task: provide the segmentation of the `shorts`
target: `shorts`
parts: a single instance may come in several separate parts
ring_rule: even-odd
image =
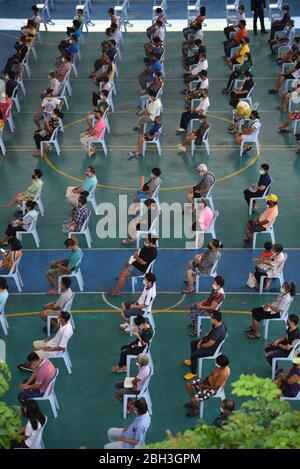
[[[126,302],[124,303],[125,307],[125,316],[129,318],[129,317],[134,316],[141,316],[144,314],[144,310],[140,308],[130,308],[130,307],[132,303],[130,302]]]
[[[294,81],[295,77],[290,73],[286,73],[288,74],[283,74],[285,80],[286,79],[293,79]]]
[[[127,268],[129,272],[131,277],[140,276],[142,276],[144,273],[139,270],[134,266],[133,265],[129,265]]]
[[[144,200],[148,199],[148,194],[145,194],[140,191],[139,190],[136,194],[136,196],[135,196],[138,201]]]
[[[254,225],[253,228],[253,232],[259,232],[266,231],[266,227],[265,227],[261,225]]]

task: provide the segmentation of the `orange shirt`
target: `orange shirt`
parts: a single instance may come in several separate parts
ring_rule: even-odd
[[[265,224],[263,225],[266,229],[270,229],[269,228],[273,222],[274,222],[278,215],[278,206],[276,205],[273,207],[269,207],[260,215],[259,220],[260,221],[266,220],[269,222]]]
[[[248,32],[246,28],[242,29],[239,29],[237,33],[232,37],[232,40],[237,43],[240,44],[241,40],[245,37],[248,37]]]

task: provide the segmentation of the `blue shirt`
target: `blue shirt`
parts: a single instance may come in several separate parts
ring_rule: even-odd
[[[73,43],[67,48],[67,52],[72,55],[76,54],[77,52],[78,54],[78,45],[77,43]]]
[[[127,429],[122,436],[125,438],[131,439],[139,441],[139,445],[141,446],[145,444],[145,438],[146,434],[151,422],[151,418],[148,412],[147,413],[136,417],[134,421]],[[124,448],[130,448],[132,449],[136,446],[131,444],[124,442],[123,443]]]
[[[98,181],[96,176],[94,175],[90,177],[88,177],[87,176],[82,185],[82,189],[87,192],[89,192],[96,186]]]
[[[270,184],[271,180],[271,179],[268,173],[260,175],[259,181],[258,182],[258,186],[263,186],[267,187]],[[262,190],[261,192],[263,192]]]
[[[155,61],[151,64],[150,69],[151,77],[155,71],[157,71],[161,72],[162,68],[162,65],[160,61],[157,60]]]
[[[72,33],[72,37],[73,36],[78,40],[81,36],[81,32],[80,28],[78,29],[74,32]]]
[[[154,134],[156,133],[161,129],[162,123],[154,123],[154,124],[149,130],[147,133],[148,134]]]

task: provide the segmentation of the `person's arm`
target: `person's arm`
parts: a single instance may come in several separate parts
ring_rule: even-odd
[[[206,342],[201,342],[200,346],[198,342],[197,347],[198,348],[208,348],[214,346],[214,344],[217,342],[214,340],[210,339]]]
[[[56,303],[54,300],[53,302],[51,302],[47,304],[44,305],[43,309],[58,309],[60,308],[56,306],[55,307]]]
[[[134,255],[135,260],[136,260],[139,264],[144,265],[148,263],[145,261],[140,257],[139,257],[138,253]]]
[[[280,349],[288,351],[292,349],[293,347],[292,345],[288,344],[286,344],[280,343],[280,340],[279,342],[277,345]]]
[[[201,308],[208,311],[217,309],[218,305],[219,304],[215,301],[213,301],[210,306],[201,306]]]
[[[295,374],[296,375],[292,375],[290,378],[286,379],[286,383],[289,384],[298,384],[300,382],[300,378],[299,376]]]
[[[53,347],[47,346],[42,349],[42,350],[47,352],[54,351],[64,351],[65,349],[65,347],[57,346]],[[47,342],[47,341],[48,340],[44,341]]]
[[[116,440],[119,441],[123,442],[128,443],[135,446],[139,443],[139,440],[129,439],[124,437],[120,437]]]

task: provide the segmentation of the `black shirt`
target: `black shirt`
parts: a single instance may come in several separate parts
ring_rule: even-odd
[[[251,0],[251,11],[259,10],[263,8],[266,8],[266,4],[265,0]]]
[[[151,324],[150,327],[146,329],[143,329],[141,333],[139,334],[142,342],[147,344],[148,345],[153,336],[153,330]],[[136,341],[133,342],[132,345],[137,345],[139,341],[138,337],[136,340]]]
[[[146,262],[146,264],[141,264],[136,261],[134,261],[132,265],[139,270],[144,273],[145,273],[149,265],[157,256],[157,249],[158,248],[154,247],[143,246],[141,250],[140,251],[139,256],[142,260]]]
[[[210,352],[211,352],[212,355],[216,350],[221,342],[225,339],[227,332],[226,326],[222,321],[221,324],[217,327],[213,326],[204,337],[203,340],[205,342],[209,342],[207,341],[212,340],[216,343],[212,346],[205,349]]]
[[[280,342],[281,344],[286,345],[292,345],[293,341],[296,340],[300,339],[300,332],[299,328],[295,328],[297,329],[290,331],[288,328],[287,333],[287,335],[286,335],[284,340]]]
[[[12,95],[15,88],[18,84],[16,80],[12,79],[11,79],[6,82],[6,86],[5,91],[6,89],[6,93],[10,99]]]

